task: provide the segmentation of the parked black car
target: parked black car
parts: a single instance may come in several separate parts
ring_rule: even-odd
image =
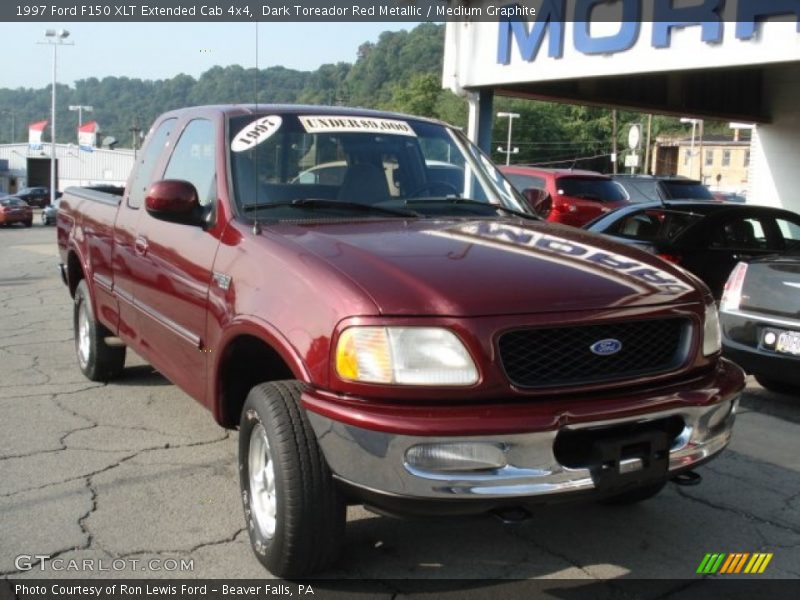
[[[624,188],[631,202],[645,202],[679,200],[699,200],[718,201],[707,187],[699,181],[682,177],[674,177],[642,175],[628,175],[621,174],[612,176],[614,180]]]
[[[800,243],[800,215],[786,210],[768,207],[730,203],[695,201],[641,203],[619,209],[587,224],[584,229],[608,235],[646,250],[683,267],[696,275],[710,288],[715,298],[719,300],[729,274],[737,263],[769,255],[787,252]]]
[[[13,195],[24,200],[32,207],[42,207],[50,205],[50,190],[46,187],[26,187],[28,188],[23,188]]]
[[[731,274],[721,302],[721,321],[724,354],[752,373],[762,386],[775,392],[797,394],[800,390],[800,241],[800,228],[795,228],[791,249],[781,255],[739,263]]]

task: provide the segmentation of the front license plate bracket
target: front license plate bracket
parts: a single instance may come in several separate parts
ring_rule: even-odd
[[[641,483],[663,480],[668,477],[669,453],[672,437],[668,433],[659,431],[645,431],[638,433],[628,434],[617,437],[605,437],[594,442],[592,451],[593,457],[590,470],[595,487],[599,490],[609,490],[626,486],[632,482]]]

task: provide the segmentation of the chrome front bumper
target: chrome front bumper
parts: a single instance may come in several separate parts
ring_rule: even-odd
[[[681,417],[685,426],[669,449],[668,470],[673,473],[687,469],[717,454],[728,444],[739,399],[737,395],[731,399],[709,406],[680,408],[637,417],[586,423],[557,430],[518,434],[464,437],[427,437],[399,435],[365,429],[337,422],[311,411],[307,413],[328,463],[336,478],[352,486],[369,492],[421,499],[445,499],[449,500],[518,498],[565,494],[592,490],[596,488],[590,468],[568,468],[559,463],[554,452],[554,443],[559,432],[631,424],[641,424],[676,416]],[[436,471],[417,469],[407,462],[406,453],[412,446],[441,442],[450,443],[462,441],[500,445],[504,448],[507,464],[503,468],[474,471]]]

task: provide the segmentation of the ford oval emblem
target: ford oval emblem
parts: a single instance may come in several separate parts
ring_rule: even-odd
[[[600,356],[609,356],[618,353],[622,348],[622,343],[616,339],[611,338],[598,341],[591,345],[590,348],[591,352]]]

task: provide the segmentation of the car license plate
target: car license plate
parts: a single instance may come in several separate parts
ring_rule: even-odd
[[[779,333],[775,348],[777,352],[794,355],[800,355],[800,333],[796,332],[785,332],[787,331]]]

